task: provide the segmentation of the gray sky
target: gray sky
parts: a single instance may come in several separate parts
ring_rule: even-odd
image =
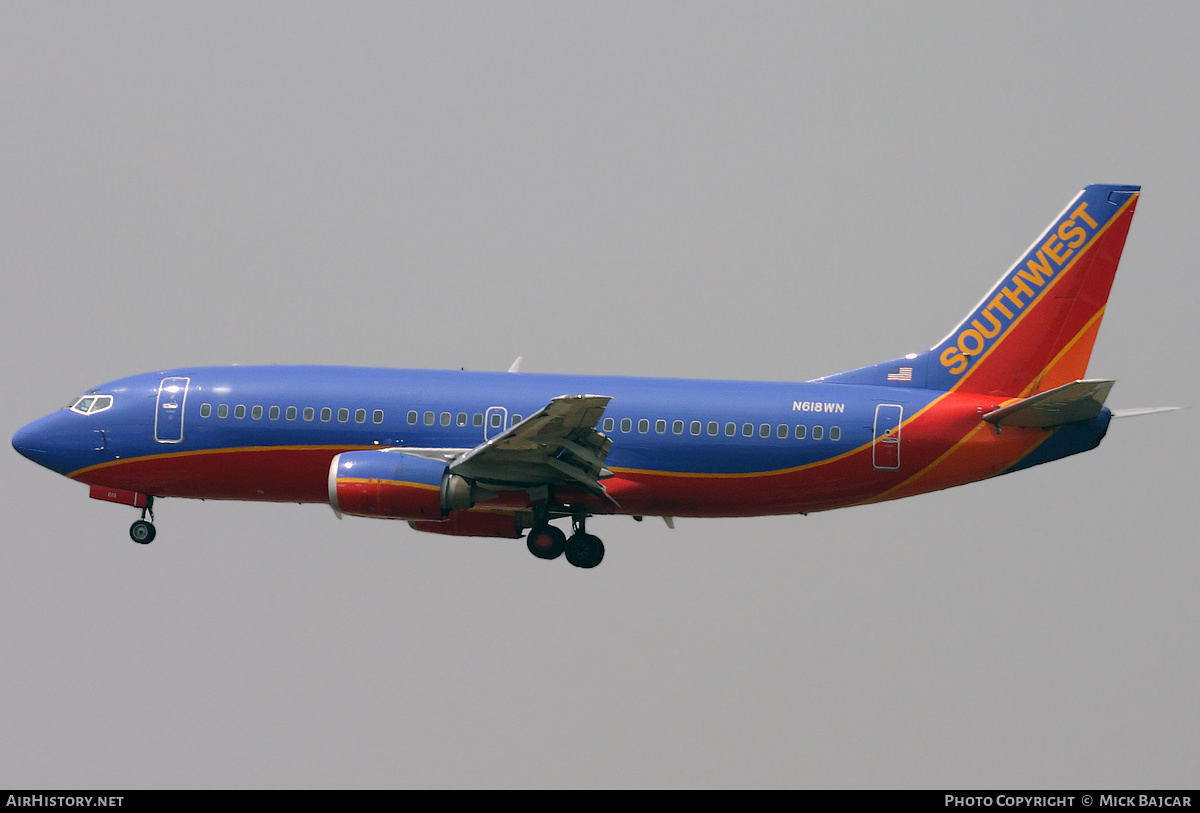
[[[330,363],[504,370],[520,354],[528,371],[802,380],[933,346],[1086,182],[1142,183],[1144,192],[1088,373],[1118,379],[1110,406],[1200,405],[1195,359],[1200,161],[1200,9],[1193,4],[426,3],[8,3],[0,5],[0,242],[4,284],[2,422],[8,434],[88,387],[132,373],[195,363]],[[1005,478],[899,502],[818,515],[748,520],[593,520],[609,551],[595,572],[534,560],[520,542],[423,536],[401,523],[336,518],[328,507],[162,500],[156,542],[145,549],[126,537],[136,511],[87,499],[87,490],[8,452],[0,456],[0,482],[9,519],[0,557],[0,787],[779,786],[1194,787],[1200,777],[1200,653],[1194,412],[1115,422],[1098,451]]]

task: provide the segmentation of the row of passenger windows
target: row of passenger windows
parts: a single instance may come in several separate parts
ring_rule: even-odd
[[[748,422],[741,425],[740,432],[743,437],[752,437],[756,434],[764,439],[770,437],[787,438],[793,435],[797,439],[804,439],[809,436],[809,429],[804,425],[795,425],[794,429],[786,424],[773,425],[765,423],[756,426]],[[721,435],[722,427],[719,421],[708,421],[706,428],[701,421],[693,420],[687,428],[691,435],[701,435],[705,430],[709,436]],[[736,422],[725,422],[723,430],[725,436],[737,436],[739,429]],[[674,420],[671,425],[671,432],[677,435],[684,434],[685,423],[683,420]],[[825,439],[825,429],[821,426],[812,426],[811,431],[811,438],[815,440]],[[629,417],[620,420],[620,432],[627,433],[633,431],[633,421]],[[650,433],[650,420],[642,418],[637,423],[637,431],[642,434]],[[828,432],[828,440],[835,441],[841,440],[841,427],[831,426]],[[654,431],[659,435],[667,432],[667,420],[657,419],[654,425]],[[612,432],[616,426],[615,418],[604,418],[603,431]]]
[[[279,406],[272,406],[265,411],[269,420],[278,420],[281,414],[289,421],[296,420],[299,415],[306,421],[313,421],[317,414],[314,408],[306,407],[301,410],[294,406],[289,406],[282,410]],[[249,408],[249,415],[254,420],[261,420],[264,415],[264,407],[256,405]],[[239,404],[232,408],[233,418],[242,419],[247,416],[247,406]],[[226,404],[219,404],[216,409],[217,418],[227,418],[230,413],[230,406]],[[350,419],[350,409],[342,408],[337,411],[337,422],[347,423]],[[327,407],[320,409],[320,421],[329,422],[333,417],[333,409]],[[354,422],[365,423],[367,418],[367,410],[358,408],[354,413]],[[200,406],[200,417],[209,418],[213,411],[211,404],[205,403]],[[384,419],[384,411],[376,409],[372,414],[372,423],[381,424]]]
[[[410,410],[407,414],[407,424],[416,424],[467,427],[483,427],[486,415],[477,412],[470,416],[465,412],[453,413]],[[745,437],[771,437],[805,439],[810,436],[808,426],[780,424],[773,426],[764,422],[756,426],[748,422],[741,425],[740,434]],[[709,421],[706,426],[700,420],[693,420],[687,428],[691,435],[698,436],[706,431],[709,436],[718,436],[722,431],[719,421]],[[313,421],[317,414],[315,408],[288,406],[281,412],[286,420],[296,420],[299,415],[306,421]],[[496,411],[489,414],[488,421],[493,429],[502,428],[504,420],[502,412]],[[740,432],[736,422],[725,422],[723,432],[727,436],[735,436]],[[247,417],[247,406],[238,404],[232,408],[233,418],[240,419]],[[684,434],[685,420],[674,420],[671,425],[671,433],[678,435]],[[825,436],[825,427],[813,426],[810,431],[812,440],[822,440]],[[642,434],[650,433],[650,420],[644,418],[637,421],[637,431]],[[625,433],[633,432],[633,420],[624,417],[620,422],[620,432]],[[833,426],[828,429],[828,440],[835,441],[841,440],[841,427]],[[249,408],[249,415],[254,420],[262,419],[264,407],[256,405]],[[667,433],[667,420],[657,419],[653,429],[658,435]],[[613,432],[617,425],[613,417],[604,418],[602,426],[605,432]],[[333,419],[333,409],[326,407],[320,410],[320,420],[327,423]],[[226,404],[219,404],[216,409],[217,418],[229,417],[230,407]],[[344,423],[350,420],[350,411],[344,407],[337,411],[337,421]],[[281,408],[272,405],[267,411],[269,420],[279,420]],[[366,423],[366,409],[357,409],[354,413],[355,423]],[[372,423],[381,424],[384,419],[384,411],[377,409],[372,412]],[[204,402],[200,409],[200,416],[206,418],[212,414],[212,405]],[[512,416],[512,426],[520,423],[523,419],[520,414]]]
[[[430,410],[421,415],[414,410],[407,413],[408,424],[415,425],[423,417],[422,422],[429,427],[439,422],[441,426],[450,426],[453,421],[457,426],[464,427],[468,425],[468,414],[460,411],[455,419],[450,412],[441,412],[440,417]],[[306,421],[313,421],[317,416],[316,409],[307,406],[301,410],[294,406],[288,406],[282,413],[286,420],[295,420],[299,415]],[[235,405],[232,409],[233,418],[239,419],[246,418],[248,408],[244,405]],[[494,412],[489,416],[492,428],[500,428],[503,424],[502,412]],[[256,405],[249,408],[249,415],[254,420],[260,420],[264,414],[263,406]],[[217,418],[227,418],[231,411],[228,404],[218,404],[216,410]],[[271,406],[267,412],[268,420],[278,420],[281,415],[281,407]],[[344,407],[337,411],[337,421],[345,423],[350,420],[350,411]],[[326,407],[320,410],[320,421],[325,422],[332,421],[333,409]],[[482,427],[486,417],[481,413],[475,413],[469,422],[476,427]],[[354,413],[355,423],[366,423],[366,409],[357,409]],[[200,409],[200,416],[206,418],[213,414],[212,404],[204,403]],[[376,409],[371,415],[373,423],[380,424],[384,421],[384,411]],[[513,415],[512,425],[522,422],[522,415]]]
[[[443,426],[449,426],[453,423],[457,426],[465,428],[468,424],[468,413],[460,412],[455,416],[448,412],[443,412],[438,415],[432,411],[427,411],[422,414],[415,410],[410,410],[407,415],[407,424],[414,425],[420,422],[427,426],[431,426],[437,423]],[[490,412],[489,422],[492,428],[497,429],[502,427],[504,420],[502,411]],[[476,427],[483,427],[486,417],[481,413],[474,413],[470,418],[470,425]],[[511,425],[516,425],[522,421],[524,417],[515,413],[512,417]]]
[[[741,427],[741,435],[750,437],[756,434],[765,439],[773,434],[780,438],[787,438],[793,434],[798,439],[805,439],[809,434],[806,425],[780,425],[760,424],[756,429],[753,423],[744,423]],[[468,426],[468,413],[460,412],[455,415],[449,412],[436,413],[428,410],[422,414],[412,409],[407,416],[407,423],[414,425],[420,422],[427,426],[438,424],[445,426],[455,425],[461,427]],[[502,428],[503,415],[498,411],[490,413],[490,424],[493,429]],[[707,425],[707,435],[714,436],[721,434],[720,422],[710,421]],[[479,412],[470,417],[470,424],[475,427],[483,427],[486,417]],[[620,420],[620,431],[626,433],[633,432],[633,421],[629,417]],[[643,434],[650,433],[650,423],[649,419],[639,419],[636,431]],[[701,435],[705,425],[700,421],[692,421],[690,425],[690,435]],[[614,417],[604,418],[602,427],[605,432],[613,432],[617,425]],[[675,420],[670,427],[674,435],[684,434],[685,421]],[[738,432],[737,423],[728,421],[724,426],[724,435],[735,436]],[[820,425],[811,428],[811,438],[815,440],[824,439],[825,429]],[[834,426],[829,428],[829,440],[836,441],[841,440],[841,427]],[[659,418],[655,423],[655,433],[664,434],[667,430],[667,421]],[[522,415],[512,415],[512,426],[522,422]]]

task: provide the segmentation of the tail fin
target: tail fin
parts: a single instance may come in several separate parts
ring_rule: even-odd
[[[872,383],[1019,397],[1043,392],[1083,378],[1135,209],[1140,187],[1121,185],[1091,185],[1084,188],[960,324],[930,351],[822,379],[829,382]]]

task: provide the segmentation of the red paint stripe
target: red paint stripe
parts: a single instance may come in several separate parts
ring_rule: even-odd
[[[970,394],[950,393],[905,421],[902,432],[900,472],[874,470],[870,443],[830,460],[791,469],[753,474],[697,474],[615,469],[617,476],[604,481],[607,491],[621,505],[621,513],[687,516],[740,516],[803,513],[901,497],[970,482],[998,473],[1014,465],[1048,435],[1041,429],[1006,428],[999,436],[980,416],[1005,400]],[[183,453],[120,461],[75,473],[73,477],[84,482],[169,497],[326,503],[328,499],[328,472],[331,461],[344,447],[227,449],[198,454]],[[613,507],[582,491],[559,487],[561,500],[587,505],[598,513],[610,513]]]
[[[328,501],[328,470],[334,455],[349,449],[342,447],[294,447],[272,448],[257,447],[252,449],[226,449],[209,451],[202,454],[181,453],[117,461],[71,473],[72,478],[89,484],[104,485],[166,497],[323,503]]]

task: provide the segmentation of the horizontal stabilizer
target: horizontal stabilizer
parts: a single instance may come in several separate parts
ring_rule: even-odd
[[[1169,406],[1169,407],[1134,408],[1119,410],[1113,410],[1112,414],[1114,418],[1132,417],[1165,412],[1181,410],[1182,407]]]
[[[1078,380],[1024,399],[986,414],[983,419],[999,426],[1032,427],[1052,427],[1083,420],[1089,420],[1098,416],[1115,380]]]

